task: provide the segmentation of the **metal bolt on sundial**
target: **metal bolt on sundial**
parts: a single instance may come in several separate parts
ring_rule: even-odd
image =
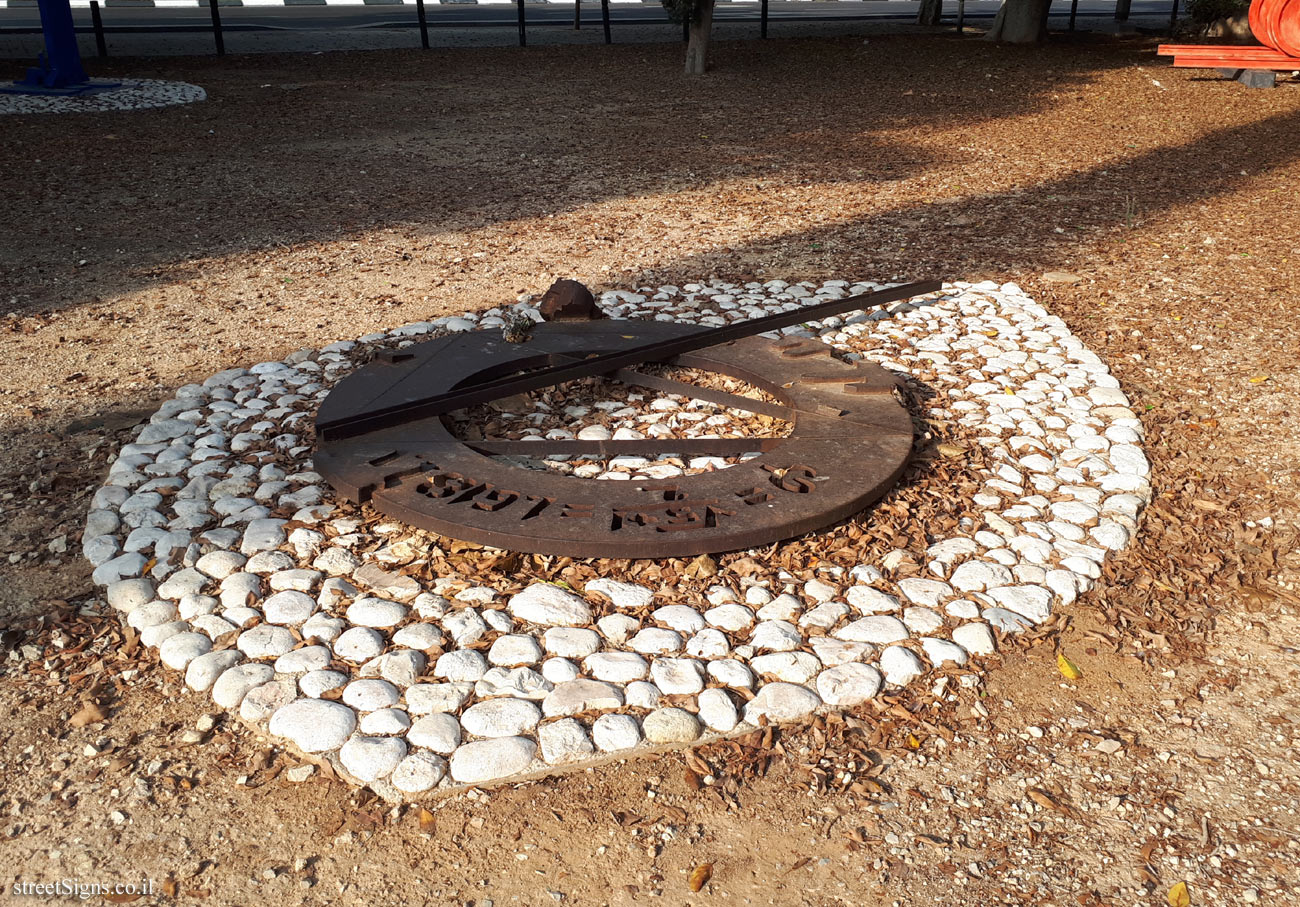
[[[895,397],[893,376],[874,363],[842,361],[821,341],[790,337],[772,340],[757,336],[792,325],[936,292],[942,283],[928,280],[713,329],[667,322],[613,321],[539,324],[526,343],[509,343],[497,332],[456,333],[386,354],[340,382],[324,400],[317,416],[316,469],[339,494],[412,525],[456,538],[510,550],[581,557],[674,557],[760,546],[824,527],[858,512],[879,498],[900,476],[912,451],[911,417]],[[585,377],[604,375],[623,382],[790,421],[794,426],[788,437],[621,440],[458,440],[443,420],[455,410]],[[598,481],[531,470],[494,459],[502,455],[594,455],[604,457],[668,454],[723,457],[759,453],[728,468],[665,480]],[[661,363],[728,375],[768,392],[778,403],[767,403],[634,370],[644,363]]]

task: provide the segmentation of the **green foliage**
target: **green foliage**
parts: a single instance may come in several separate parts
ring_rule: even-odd
[[[1224,18],[1235,16],[1246,13],[1249,7],[1249,0],[1187,0],[1187,12],[1192,21],[1200,25],[1206,25]]]
[[[697,5],[696,0],[660,0],[671,22],[680,24],[695,17]]]

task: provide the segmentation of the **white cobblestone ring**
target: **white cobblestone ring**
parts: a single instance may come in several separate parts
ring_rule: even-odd
[[[914,683],[945,663],[973,669],[996,649],[997,635],[1031,628],[1093,586],[1107,555],[1128,545],[1151,493],[1140,422],[1103,362],[1015,285],[954,283],[930,297],[794,329],[913,377],[933,391],[923,416],[985,451],[982,487],[963,503],[957,529],[929,545],[920,564],[898,550],[849,568],[829,566],[805,582],[774,568],[744,576],[723,576],[703,593],[595,578],[579,589],[500,576],[491,586],[427,572],[430,537],[329,498],[305,439],[316,407],[332,385],[380,347],[406,344],[441,332],[499,328],[512,313],[537,314],[528,304],[415,324],[217,375],[179,389],[116,459],[88,517],[82,547],[109,602],[192,690],[391,799],[526,776],[661,745],[687,745],[705,737],[863,703],[889,687]],[[869,283],[719,283],[602,294],[601,303],[611,316],[681,320],[713,326],[877,288]],[[618,408],[568,407],[561,436],[610,432],[592,418],[636,421],[633,434],[710,430],[707,406],[664,398],[644,417]],[[598,481],[717,467],[723,463],[671,464],[622,457],[601,467],[544,464]]]

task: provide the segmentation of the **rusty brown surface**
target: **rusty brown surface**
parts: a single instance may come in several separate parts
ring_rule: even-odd
[[[777,406],[710,391],[716,402],[777,412],[795,424],[789,437],[757,439],[745,448],[761,454],[725,469],[664,480],[597,481],[527,469],[494,459],[492,454],[521,452],[523,443],[536,456],[598,452],[609,456],[672,453],[732,455],[741,452],[735,439],[608,441],[465,442],[456,439],[440,416],[426,416],[351,437],[321,440],[314,465],[339,493],[412,525],[447,536],[512,550],[586,557],[670,557],[755,547],[818,529],[858,512],[880,497],[899,477],[912,449],[911,417],[895,397],[893,376],[872,363],[841,361],[820,341],[790,338],[774,341],[752,336],[678,356],[672,363],[739,378],[774,396]],[[700,328],[668,322],[602,322],[539,325],[528,345],[508,344],[493,331],[456,334],[413,346],[364,367],[340,383],[322,405],[319,419],[338,422],[381,407],[417,374],[420,393],[430,396],[567,357],[628,349],[698,333]],[[622,379],[634,381],[648,377],[630,371]],[[695,394],[692,386],[678,386],[672,392]]]

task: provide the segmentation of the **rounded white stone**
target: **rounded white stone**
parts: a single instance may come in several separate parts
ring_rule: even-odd
[[[861,618],[833,632],[833,636],[839,640],[880,644],[886,644],[906,639],[909,634],[906,626],[900,619],[887,615],[876,614]]]
[[[339,753],[339,759],[344,768],[352,775],[362,782],[370,782],[390,775],[407,755],[407,745],[405,741],[390,737],[376,737],[354,736],[341,746]]]
[[[362,716],[360,720],[360,733],[367,735],[379,736],[388,735],[399,735],[404,733],[411,727],[411,721],[407,713],[399,709],[387,708],[374,711]]]
[[[324,646],[315,645],[298,648],[286,653],[277,659],[274,666],[275,672],[279,674],[301,674],[326,668],[329,664],[332,658],[330,650]]]
[[[423,650],[442,645],[444,641],[443,635],[435,626],[425,623],[414,623],[398,629],[393,635],[392,640],[395,645],[417,650]]]
[[[246,694],[239,707],[239,714],[245,721],[258,723],[269,719],[274,712],[283,706],[295,700],[296,696],[296,686],[290,681],[275,680],[263,684],[251,690]]]
[[[231,667],[222,673],[212,686],[212,697],[215,703],[225,708],[233,710],[239,707],[245,697],[251,690],[272,680],[276,674],[271,666],[259,663],[247,663]]]
[[[947,662],[951,662],[959,667],[964,666],[968,660],[968,654],[964,648],[957,644],[948,640],[930,637],[923,637],[918,640],[931,664],[938,667]]]
[[[299,591],[282,591],[272,595],[263,602],[262,608],[265,619],[270,623],[285,625],[295,625],[303,623],[316,611],[317,603],[311,596]]]
[[[1011,571],[999,564],[973,560],[964,562],[955,569],[949,579],[949,583],[955,588],[963,592],[982,591],[997,586],[1010,584],[1012,580]]]
[[[426,715],[415,721],[406,734],[406,739],[413,745],[420,746],[444,755],[450,755],[460,744],[462,735],[460,723],[454,715],[440,712]]]
[[[296,642],[292,634],[287,628],[268,624],[260,624],[240,634],[236,646],[249,658],[278,657],[292,650]]]
[[[898,611],[901,607],[901,603],[897,597],[890,595],[870,586],[861,585],[850,588],[846,594],[846,599],[851,606],[864,615],[893,612]]]
[[[400,698],[400,692],[396,687],[384,680],[376,679],[358,679],[348,684],[343,691],[343,702],[354,709],[364,712],[387,708],[396,704]]]
[[[887,682],[894,685],[905,685],[923,674],[925,669],[920,659],[910,650],[901,646],[893,645],[886,648],[882,651],[879,662],[879,667]]]
[[[200,655],[190,661],[186,669],[185,682],[190,689],[200,692],[209,690],[224,672],[238,664],[243,658],[241,653],[229,649]],[[262,682],[271,678],[267,677]]]
[[[545,656],[542,647],[534,637],[526,635],[502,635],[494,641],[488,652],[488,660],[491,664],[508,667],[537,664]]]
[[[523,737],[514,736],[465,743],[454,751],[450,761],[451,776],[455,781],[465,784],[483,783],[518,774],[529,768],[536,753],[537,747],[533,740]]]
[[[710,730],[726,733],[734,729],[739,720],[737,709],[730,695],[720,688],[710,688],[701,692],[697,698],[699,717]]]
[[[641,630],[631,639],[627,642],[627,646],[637,652],[645,654],[663,654],[681,651],[684,641],[678,631],[654,627],[648,627]]]
[[[646,659],[636,653],[626,652],[599,652],[586,658],[583,663],[584,670],[599,680],[614,683],[624,683],[645,678],[649,669]]]
[[[418,752],[407,755],[392,772],[389,780],[395,788],[406,793],[421,793],[434,787],[446,776],[447,766],[446,761],[440,757],[429,753]]]
[[[176,670],[184,670],[192,660],[209,652],[212,648],[212,642],[205,634],[192,632],[188,633],[182,632],[168,638],[159,645],[159,658],[166,666]]]
[[[799,651],[774,653],[750,658],[750,665],[756,674],[770,676],[782,681],[794,683],[804,683],[812,679],[822,667],[818,659],[810,653]]]
[[[561,683],[576,679],[580,673],[578,666],[565,658],[554,657],[542,662],[541,673],[546,680],[553,684]]]
[[[433,675],[451,681],[478,681],[486,673],[488,666],[486,659],[479,652],[472,650],[454,650],[440,656],[435,665]]]
[[[332,649],[337,657],[353,663],[362,663],[378,656],[383,650],[385,643],[383,636],[375,629],[364,627],[353,627],[341,633],[333,642]]]
[[[584,588],[584,592],[600,594],[608,598],[616,608],[638,609],[649,605],[653,599],[653,592],[649,589],[635,584],[625,583],[603,578],[598,578],[587,583]]]
[[[616,686],[604,682],[581,679],[556,685],[543,701],[542,710],[546,717],[563,717],[594,709],[616,709],[623,705],[624,699],[622,694]]]
[[[998,587],[988,590],[987,594],[1002,608],[1018,613],[1035,623],[1043,623],[1051,614],[1052,592],[1040,586],[1026,585]]]
[[[803,636],[794,625],[784,620],[765,620],[755,627],[749,641],[755,649],[777,652],[791,651],[803,644]]]
[[[791,621],[797,618],[804,608],[801,601],[793,595],[784,593],[776,597],[759,609],[756,616],[760,619],[766,621],[774,620]]]
[[[592,725],[592,736],[595,744],[602,752],[614,752],[635,747],[642,739],[640,724],[633,716],[622,714],[607,714],[599,717]]]
[[[626,642],[628,638],[640,628],[640,622],[630,616],[621,614],[603,616],[597,623],[596,626],[606,639],[617,646]]]
[[[878,693],[882,683],[881,674],[875,667],[857,662],[841,664],[824,670],[817,676],[816,683],[818,694],[826,704],[845,707],[859,704],[872,698]]]
[[[338,703],[320,699],[299,699],[278,708],[271,717],[269,727],[270,733],[289,739],[300,749],[306,752],[320,752],[339,748],[356,729],[356,715],[351,709]]]
[[[585,626],[590,623],[592,617],[590,607],[578,597],[556,586],[545,583],[534,583],[519,593],[511,597],[508,603],[508,609],[515,618],[542,626]],[[453,762],[453,775],[456,768]]]
[[[503,697],[476,703],[465,710],[460,719],[464,729],[475,736],[496,738],[513,736],[532,730],[542,718],[541,712],[535,704],[525,700]]]
[[[936,606],[944,599],[951,596],[953,592],[952,587],[945,583],[937,581],[914,577],[910,577],[898,581],[898,588],[908,600],[915,604],[929,606]]]
[[[932,633],[944,625],[943,617],[937,612],[928,608],[916,606],[904,609],[902,619],[904,624],[911,633],[918,634]]]
[[[453,683],[417,684],[407,688],[404,692],[404,696],[408,711],[414,714],[422,714],[458,711],[473,689],[473,684],[466,682],[451,682]]]
[[[745,722],[757,725],[763,717],[774,723],[796,720],[812,713],[822,704],[818,695],[804,686],[791,683],[774,682],[766,684],[760,688],[756,696],[747,703],[744,709]]]
[[[724,604],[710,609],[704,613],[705,620],[712,626],[724,631],[737,632],[745,630],[754,623],[754,613],[748,608],[735,604]]]
[[[688,695],[696,693],[704,688],[705,667],[703,662],[694,659],[661,657],[654,660],[651,666],[651,677],[662,692],[669,695],[681,694]]]
[[[987,624],[976,622],[961,625],[952,631],[953,641],[971,654],[982,655],[991,655],[995,653],[996,647],[994,637]]]
[[[565,718],[541,726],[537,732],[543,760],[552,765],[560,765],[582,760],[594,753],[594,747],[584,727],[573,718]]]
[[[565,658],[582,659],[598,651],[601,641],[599,634],[592,630],[563,627],[551,627],[543,635],[543,643],[548,654]]]
[[[305,696],[317,698],[330,691],[345,686],[348,682],[348,676],[340,672],[327,670],[315,670],[302,675],[298,680],[299,688]]]
[[[695,609],[682,605],[671,605],[660,608],[653,612],[652,616],[655,620],[680,633],[688,636],[705,627],[705,620]]]
[[[681,708],[669,707],[657,709],[649,713],[642,721],[642,731],[647,741],[653,744],[679,743],[693,741],[699,737],[701,729],[699,720],[696,716]]]
[[[399,603],[373,597],[366,597],[357,600],[349,606],[345,614],[348,621],[356,626],[378,628],[389,628],[401,622],[407,615],[408,609]]]
[[[708,662],[707,669],[710,677],[726,686],[741,689],[752,689],[756,681],[754,673],[747,665],[737,659],[721,659]]]

